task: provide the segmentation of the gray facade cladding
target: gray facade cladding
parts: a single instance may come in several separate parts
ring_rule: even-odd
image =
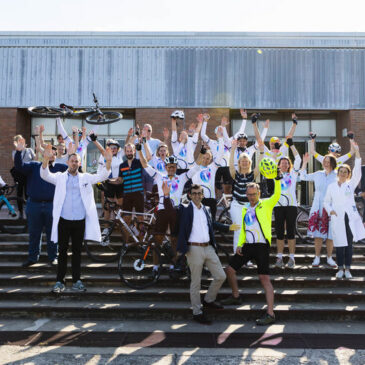
[[[92,102],[91,92],[97,93],[101,106],[109,108],[205,108],[218,107],[235,109],[244,106],[251,109],[347,110],[352,109],[365,109],[365,34],[284,33],[39,33],[4,33],[0,34],[0,108],[21,108],[33,105],[57,105],[62,102],[77,106],[90,106]]]

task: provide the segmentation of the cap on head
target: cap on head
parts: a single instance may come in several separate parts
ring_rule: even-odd
[[[271,143],[280,143],[280,139],[277,137],[271,137],[270,142]]]

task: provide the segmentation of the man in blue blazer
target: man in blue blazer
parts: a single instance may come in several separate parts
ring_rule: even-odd
[[[202,270],[205,264],[213,276],[213,280],[203,301],[203,308],[222,309],[224,308],[215,300],[218,292],[226,277],[224,270],[218,257],[213,228],[218,224],[220,229],[228,231],[230,226],[213,223],[210,215],[207,209],[201,202],[204,197],[202,187],[197,184],[193,184],[188,195],[191,200],[190,204],[186,207],[181,206],[179,213],[179,230],[177,251],[182,254],[186,254],[187,260],[191,273],[190,297],[193,310],[193,319],[202,324],[210,324],[211,322],[205,315],[201,308],[201,300],[200,295]]]

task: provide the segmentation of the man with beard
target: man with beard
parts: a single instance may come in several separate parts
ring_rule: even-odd
[[[144,213],[144,200],[143,177],[142,173],[143,169],[140,160],[136,158],[136,148],[134,144],[129,143],[124,146],[124,150],[127,160],[119,165],[119,176],[116,181],[123,184],[123,189],[124,193],[122,206],[124,211],[132,211],[134,207],[136,213]],[[131,216],[126,216],[125,219],[128,224],[130,223]],[[143,215],[137,216],[139,220],[143,220]],[[146,141],[143,140],[144,147],[146,148]]]

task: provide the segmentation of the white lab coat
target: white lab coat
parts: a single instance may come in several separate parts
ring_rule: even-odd
[[[79,173],[79,182],[81,197],[86,211],[85,224],[85,230],[84,239],[101,242],[101,235],[99,221],[97,213],[92,185],[107,179],[111,171],[104,168],[98,173],[97,174]],[[40,173],[41,178],[55,186],[55,191],[53,203],[53,220],[51,238],[52,242],[58,242],[58,225],[62,209],[66,194],[67,171],[63,172],[51,173],[48,167],[44,170],[41,166]]]
[[[365,229],[363,225],[362,220],[357,210],[354,198],[354,191],[361,179],[361,158],[356,158],[352,176],[352,178],[340,186],[337,181],[328,186],[324,201],[324,207],[329,215],[332,210],[336,212],[337,215],[331,215],[330,225],[329,229],[331,229],[333,241],[335,247],[345,247],[348,245],[347,240],[345,224],[345,212],[348,216],[350,229],[353,235],[353,241],[356,242],[365,238]]]

